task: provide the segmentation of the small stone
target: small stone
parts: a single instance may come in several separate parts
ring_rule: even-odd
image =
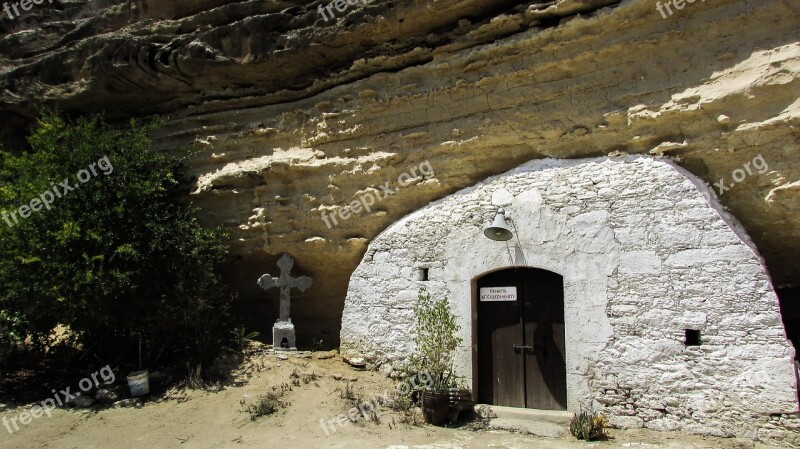
[[[741,438],[734,439],[732,448],[737,449],[753,449],[755,446],[755,442],[745,439]]]
[[[131,398],[118,401],[114,404],[114,408],[130,407],[134,407],[139,408],[142,406],[142,402],[141,398]]]
[[[475,412],[480,418],[485,419],[497,418],[497,416],[494,412],[489,406],[485,405],[480,405],[475,408]]]
[[[316,356],[316,358],[322,360],[334,358],[337,355],[336,350],[331,350],[331,351],[319,353]]]
[[[340,374],[333,374],[332,376],[334,380],[340,380],[344,377]]]
[[[277,353],[276,355],[278,360],[288,360],[288,355],[281,353]]]
[[[726,116],[728,115],[720,114],[717,119],[718,123],[723,124],[729,124],[731,121],[730,117]]]
[[[366,366],[366,360],[363,358],[350,358],[344,357],[344,361],[351,366],[357,368],[365,368]]]
[[[101,403],[114,403],[119,400],[120,396],[117,392],[110,389],[99,389],[95,394],[95,400]]]
[[[94,403],[94,399],[88,396],[80,395],[82,396],[77,396],[68,400],[67,404],[71,405],[76,407],[85,408],[91,407]]]

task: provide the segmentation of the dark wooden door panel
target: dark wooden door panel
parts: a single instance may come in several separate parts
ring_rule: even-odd
[[[495,368],[492,381],[493,385],[493,404],[514,407],[525,407],[525,390],[519,387],[525,383],[524,360],[515,353],[513,347],[522,343],[520,328],[520,323],[516,322],[512,325],[496,328],[493,334],[492,344]]]
[[[543,270],[528,268],[512,268],[488,274],[477,281],[477,288],[517,286],[518,300],[513,302],[478,302],[478,336],[478,399],[482,402],[497,405],[543,409],[566,410],[566,383],[563,280],[560,275]]]
[[[563,282],[561,276],[550,272],[539,270],[529,270],[523,281],[525,295],[524,300],[525,345],[534,349],[525,351],[526,379],[527,394],[526,403],[528,408],[555,410],[566,410],[566,377],[563,290]]]
[[[510,302],[502,301],[482,302],[478,301],[478,315],[479,319],[478,334],[479,386],[479,398],[482,402],[497,405],[517,407],[525,407],[525,395],[523,387],[525,381],[524,360],[515,353],[514,346],[522,344],[522,322],[519,301]],[[505,270],[487,275],[478,282],[478,288],[505,286],[514,286],[516,281],[514,273]]]

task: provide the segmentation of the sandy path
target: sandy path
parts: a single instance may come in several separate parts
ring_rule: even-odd
[[[140,408],[112,408],[101,410],[78,410],[58,409],[11,434],[0,428],[0,447],[4,449],[27,448],[75,449],[210,448],[354,448],[358,449],[379,448],[517,448],[564,449],[593,447],[654,449],[663,448],[753,448],[752,443],[729,439],[708,438],[638,430],[632,431],[612,430],[613,440],[597,443],[578,442],[571,438],[549,439],[500,432],[478,431],[399,424],[399,414],[383,408],[379,409],[380,424],[362,421],[339,428],[328,436],[320,425],[320,419],[331,420],[349,408],[336,389],[344,387],[344,380],[334,380],[333,374],[359,378],[354,384],[357,392],[369,397],[393,389],[393,382],[376,373],[351,371],[339,358],[328,360],[289,359],[281,362],[273,355],[251,357],[241,386],[228,387],[219,392],[195,391],[183,392],[168,399],[152,399]],[[252,421],[240,403],[245,395],[257,395],[282,382],[291,383],[292,370],[316,373],[320,378],[293,388],[285,397],[291,404],[277,414]],[[23,409],[3,410],[3,416],[12,416]],[[770,447],[756,444],[756,448]]]

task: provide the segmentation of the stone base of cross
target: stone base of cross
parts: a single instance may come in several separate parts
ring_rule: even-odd
[[[312,284],[313,280],[308,277],[291,278],[290,271],[294,264],[294,258],[288,254],[283,254],[277,263],[281,271],[280,276],[276,278],[268,274],[261,276],[258,281],[258,285],[264,290],[268,290],[274,287],[280,287],[280,309],[279,318],[273,327],[273,348],[276,350],[296,350],[295,328],[291,321],[290,314],[290,288],[297,288],[302,292],[308,289]]]
[[[273,349],[277,351],[296,351],[296,337],[294,325],[290,322],[279,321],[274,324],[272,331],[273,337]]]

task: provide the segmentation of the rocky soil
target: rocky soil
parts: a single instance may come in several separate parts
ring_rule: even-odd
[[[664,449],[768,449],[773,447],[746,440],[682,435],[644,430],[611,430],[609,441],[590,443],[580,442],[567,435],[560,438],[545,438],[485,429],[478,423],[457,428],[446,428],[403,422],[404,414],[385,407],[377,408],[375,418],[347,421],[334,432],[329,426],[327,434],[320,425],[320,419],[333,420],[351,408],[351,402],[340,398],[350,385],[354,395],[369,398],[391,392],[395,385],[388,379],[374,371],[355,371],[342,362],[341,356],[320,360],[317,353],[311,358],[289,357],[285,360],[255,349],[242,369],[235,371],[233,380],[222,388],[203,390],[174,389],[150,396],[138,407],[129,402],[113,407],[95,407],[84,409],[58,409],[31,422],[12,434],[0,430],[0,440],[4,449],[62,449],[215,448],[323,448],[460,449],[465,448],[574,449],[593,447],[612,449],[633,448]],[[283,384],[292,386],[283,397],[287,406],[273,414],[252,420],[245,410],[247,403]],[[0,416],[15,416],[30,407],[0,403]]]

